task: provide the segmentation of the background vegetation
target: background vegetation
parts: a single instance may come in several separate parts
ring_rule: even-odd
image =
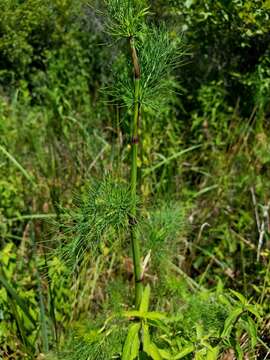
[[[129,126],[131,111],[126,105],[128,98],[115,102],[115,74],[124,75],[127,70],[125,41],[110,40],[101,11],[105,2],[77,0],[2,0],[0,4],[0,307],[0,352],[2,359],[42,358],[61,356],[77,359],[103,359],[120,358],[127,326],[123,320],[114,320],[110,330],[102,331],[102,342],[89,348],[88,343],[95,344],[90,335],[102,328],[106,318],[132,307],[133,278],[129,238],[124,227],[116,237],[115,229],[106,225],[107,232],[99,231],[103,241],[97,244],[95,236],[79,261],[80,268],[66,260],[63,246],[88,229],[82,221],[89,215],[88,199],[96,198],[113,207],[115,201],[124,202],[128,208],[129,197],[123,191],[119,200],[115,184],[127,189],[129,172]],[[270,2],[261,0],[207,1],[196,0],[176,1],[150,0],[149,24],[165,27],[172,45],[181,39],[185,53],[181,63],[167,79],[173,91],[165,93],[162,106],[145,106],[141,130],[141,144],[138,159],[141,222],[139,228],[144,268],[144,282],[152,285],[151,307],[174,318],[165,338],[153,329],[152,335],[161,346],[165,342],[178,351],[187,350],[186,359],[266,359],[270,357],[270,236],[269,210],[270,164],[269,122],[270,108]]]

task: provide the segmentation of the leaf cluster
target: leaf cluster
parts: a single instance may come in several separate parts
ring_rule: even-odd
[[[120,359],[120,355],[123,344],[123,339],[126,333],[126,328],[112,323],[107,329],[106,324],[103,327],[100,323],[100,319],[93,321],[90,319],[87,324],[77,324],[68,344],[67,345],[65,351],[63,351],[57,359],[74,360],[99,360]]]
[[[106,11],[104,15],[107,20],[106,28],[109,34],[113,36],[127,38],[137,36],[141,30],[143,26],[144,22],[144,18],[149,12],[149,8],[145,0],[105,0]]]
[[[129,189],[126,185],[115,180],[109,176],[104,178],[101,182],[93,184],[89,189],[85,195],[78,199],[76,208],[65,214],[66,220],[63,224],[59,224],[61,230],[60,234],[68,237],[69,241],[60,248],[61,256],[73,267],[81,262],[86,252],[91,251],[95,251],[102,240],[105,234],[112,230],[117,234],[122,230],[127,228],[132,204]]]
[[[146,26],[143,34],[137,39],[136,44],[141,71],[141,77],[140,81],[141,85],[139,97],[141,105],[144,111],[149,110],[159,111],[161,105],[167,104],[172,97],[172,93],[177,87],[172,74],[175,68],[181,65],[186,52],[182,43],[181,37],[172,37],[163,25],[158,27],[154,26]],[[116,61],[116,67],[120,70],[114,73],[113,85],[108,86],[108,93],[115,99],[123,101],[124,105],[130,108],[133,104],[134,98],[134,86],[132,72],[132,66],[128,55],[122,55]]]
[[[164,25],[157,27],[154,26],[148,27],[147,33],[138,49],[142,74],[141,81],[141,101],[144,106],[158,110],[161,104],[166,103],[169,98],[170,100],[170,94],[173,90],[172,78],[171,77],[175,68],[181,65],[185,52],[181,37],[177,36],[173,38],[166,29]]]
[[[152,266],[162,278],[165,274],[163,266],[166,261],[170,258],[174,258],[175,255],[179,253],[180,248],[183,247],[184,241],[183,241],[187,230],[186,215],[187,210],[182,204],[176,203],[168,203],[161,204],[150,211],[146,217],[146,221],[141,224],[141,231],[145,237],[145,246],[148,250],[151,249],[151,262]]]

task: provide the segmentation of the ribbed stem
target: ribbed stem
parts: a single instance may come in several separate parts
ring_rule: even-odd
[[[131,187],[131,194],[132,204],[130,224],[131,238],[133,258],[134,273],[135,283],[135,307],[138,308],[141,302],[142,293],[143,289],[142,280],[142,274],[140,258],[140,247],[137,233],[136,218],[136,207],[137,185],[137,166],[138,144],[139,140],[138,135],[138,127],[140,112],[140,69],[136,51],[134,44],[134,39],[130,37],[130,47],[134,70],[134,100],[133,117],[131,121],[131,177],[130,181]]]

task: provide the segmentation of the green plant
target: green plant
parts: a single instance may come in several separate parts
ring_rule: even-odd
[[[154,342],[150,342],[148,326],[146,320],[151,314],[147,315],[150,293],[149,285],[143,290],[143,279],[138,231],[137,197],[138,149],[141,125],[144,110],[150,107],[157,113],[160,102],[166,98],[166,94],[170,87],[168,79],[170,72],[177,64],[182,54],[176,44],[170,40],[169,36],[163,27],[156,29],[152,26],[147,25],[143,18],[150,12],[144,1],[135,2],[110,0],[106,2],[107,30],[110,34],[119,38],[124,38],[129,49],[130,57],[127,62],[132,67],[125,73],[126,77],[115,85],[115,89],[109,92],[114,96],[116,101],[123,100],[132,113],[129,131],[131,153],[130,168],[130,186],[128,190],[123,191],[114,178],[106,179],[101,183],[92,188],[78,217],[75,221],[75,226],[71,228],[74,233],[74,240],[63,248],[65,257],[75,260],[75,266],[79,264],[85,254],[90,248],[95,240],[101,240],[104,233],[111,227],[117,231],[129,224],[131,239],[135,288],[135,312],[129,315],[144,320],[141,325],[136,323],[130,326],[123,350],[122,359],[130,359],[130,352],[134,353],[133,358],[138,357],[140,340],[139,335],[140,329],[144,330],[143,341],[144,352],[153,357],[159,352],[155,348]],[[130,345],[134,335],[137,340],[135,345]]]
[[[129,2],[131,1],[118,1],[111,0],[106,1],[107,11],[107,29],[110,34],[119,38],[124,38],[129,47],[130,55],[130,60],[133,77],[130,73],[130,70],[125,74],[126,78],[120,78],[116,85],[116,89],[110,92],[117,98],[124,101],[128,107],[131,107],[133,114],[130,126],[131,156],[131,166],[130,189],[132,205],[131,209],[130,226],[132,248],[134,269],[135,291],[135,305],[137,309],[140,305],[143,288],[142,285],[142,273],[140,261],[140,248],[136,226],[136,203],[137,191],[138,153],[139,140],[141,135],[140,126],[143,120],[143,113],[147,107],[153,108],[157,112],[162,100],[166,99],[170,86],[168,79],[169,73],[179,60],[181,53],[174,42],[170,41],[168,33],[162,27],[159,29],[147,25],[144,18],[148,15],[149,9],[145,1]]]
[[[147,1],[55,0],[2,0],[0,6],[0,253],[3,275],[0,279],[0,353],[3,358],[35,357],[49,350],[64,351],[63,359],[119,359],[123,355],[145,359],[152,357],[198,359],[221,358],[227,350],[231,357],[267,358],[269,354],[269,177],[269,20],[269,1],[236,0],[216,2],[164,0]],[[181,62],[182,40],[188,45],[190,55],[184,72],[175,67]],[[142,279],[133,295],[134,273],[131,237],[136,248],[137,279]],[[147,297],[149,305],[145,311],[139,310]],[[72,204],[73,192],[83,195]],[[237,289],[240,297],[228,292],[228,288]],[[251,300],[240,301],[241,294]],[[33,325],[26,313],[34,319]]]

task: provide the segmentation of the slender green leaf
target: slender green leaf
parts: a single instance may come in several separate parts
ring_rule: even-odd
[[[122,358],[122,360],[132,360],[134,359],[138,356],[139,352],[140,343],[139,336],[139,331],[141,327],[141,323],[133,323],[129,328],[129,329],[125,342],[123,349]]]
[[[127,311],[123,313],[124,318],[125,317],[132,318],[136,318],[152,320],[167,320],[167,318],[165,314],[158,312],[152,311],[154,312],[142,312],[135,310],[131,311]]]
[[[218,359],[219,351],[219,347],[217,346],[215,347],[210,347],[207,351],[206,360],[214,360]]]
[[[145,288],[143,292],[142,298],[139,311],[142,313],[146,313],[148,311],[150,295],[150,288],[149,283]]]
[[[243,313],[243,309],[241,308],[235,308],[230,315],[229,315],[225,321],[223,332],[222,331],[221,337],[228,337],[230,334],[232,330],[234,324],[237,320],[239,316]]]
[[[24,345],[25,351],[32,355],[33,355],[35,351],[34,346],[30,342],[26,334],[27,334],[24,324],[19,314],[17,309],[15,300],[9,295],[8,296],[10,303],[11,306],[10,306],[16,322],[17,324],[18,330],[20,334],[21,339]]]
[[[160,349],[160,347],[158,350],[162,358],[163,359],[168,360],[172,360],[173,358],[173,357],[169,351],[164,349]]]
[[[37,257],[37,251],[35,233],[33,227],[33,223],[31,227],[30,236],[32,241],[34,257],[35,264],[36,270],[36,276],[38,289],[39,305],[40,314],[41,332],[42,340],[43,352],[47,354],[49,350],[48,333],[45,308],[44,299],[42,291],[42,285],[41,278],[38,266]]]
[[[245,307],[247,311],[248,311],[254,315],[255,315],[256,318],[260,318],[260,315],[258,311],[254,305],[248,305]]]
[[[152,342],[151,342],[148,325],[145,323],[144,322],[142,326],[143,332],[143,348],[144,352],[148,355],[154,360],[162,360],[162,358],[159,352],[159,350],[157,346]]]
[[[31,322],[35,327],[36,325],[36,323],[34,319],[31,315],[29,311],[27,306],[24,301],[17,293],[13,288],[8,282],[5,277],[2,269],[1,268],[0,278],[0,282],[5,288],[9,295],[13,298],[17,305],[21,308],[23,312]]]
[[[234,290],[230,289],[230,291],[235,297],[239,299],[242,304],[245,305],[248,303],[247,299],[240,293]]]
[[[194,198],[195,196],[195,198],[200,196],[204,194],[217,188],[219,187],[217,186],[219,185],[215,184],[214,185],[206,187],[207,188],[204,188],[198,192],[193,195]]]
[[[194,360],[205,360],[205,355],[206,354],[202,353],[202,350],[195,353],[195,355]]]
[[[164,165],[166,165],[173,160],[187,153],[196,149],[200,148],[203,145],[197,145],[188,148],[176,153],[171,156],[167,158],[166,158],[157,164],[150,168],[144,170],[143,175],[144,177],[148,175],[150,173],[154,171],[160,167]]]
[[[235,346],[235,347],[237,354],[237,360],[243,360],[244,358],[244,353],[239,343],[237,342]]]
[[[257,328],[255,323],[251,317],[249,317],[247,318],[246,329],[247,331],[251,341],[251,347],[254,349],[256,345],[258,340],[257,339]]]
[[[21,172],[29,182],[30,182],[34,185],[35,183],[32,176],[28,173],[18,161],[1,145],[0,146],[0,150]]]
[[[48,219],[57,217],[57,215],[53,213],[49,214],[37,214],[21,215],[17,217],[12,218],[8,218],[7,221],[12,222],[18,221],[31,220],[37,220]]]
[[[172,360],[177,360],[181,359],[187,355],[193,352],[194,352],[195,348],[193,344],[189,343],[191,344],[185,346],[179,353],[173,356]]]

